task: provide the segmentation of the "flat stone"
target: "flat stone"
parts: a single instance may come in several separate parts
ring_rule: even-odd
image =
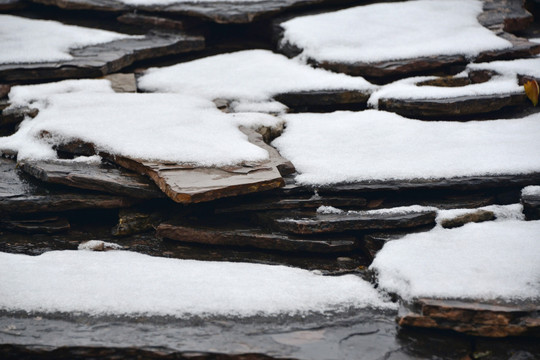
[[[412,304],[403,305],[397,320],[400,326],[450,330],[475,336],[491,337],[524,336],[540,337],[540,319],[538,315],[540,307],[536,302],[530,301],[515,303],[506,303],[494,301],[478,302],[470,300],[460,300],[426,299],[422,298],[417,300]]]
[[[533,16],[523,6],[523,1],[507,0],[484,0],[483,13],[479,15],[478,20],[485,27],[495,30],[500,29],[512,33],[526,30],[534,20]]]
[[[27,117],[33,118],[36,117],[40,110],[24,106],[22,107],[7,107],[3,109],[0,109],[0,128],[17,124],[23,121]]]
[[[523,206],[523,212],[525,215],[526,220],[540,220],[540,195],[521,195],[521,202]]]
[[[27,6],[27,2],[23,0],[0,0],[0,11],[5,11],[16,10],[21,9]]]
[[[525,94],[494,94],[490,95],[465,96],[437,99],[397,99],[389,98],[379,99],[378,108],[382,110],[394,112],[403,116],[424,119],[446,117],[455,117],[496,112],[504,108],[516,106],[528,106],[528,100]]]
[[[280,231],[296,234],[304,234],[337,233],[354,230],[370,230],[393,229],[413,228],[421,226],[427,226],[435,224],[436,211],[421,211],[419,212],[404,212],[365,214],[358,213],[330,214],[326,215],[320,214],[310,217],[282,217],[270,218],[269,221],[272,227]]]
[[[434,190],[471,191],[504,188],[522,188],[529,185],[535,185],[540,183],[540,173],[532,173],[528,174],[477,176],[436,179],[397,180],[381,181],[370,181],[342,184],[337,184],[330,186],[321,186],[316,188],[321,195],[330,195],[334,196],[341,193],[365,193],[386,191],[391,192],[410,190],[419,190],[423,191]]]
[[[99,77],[116,72],[138,61],[201,50],[204,48],[204,38],[200,36],[158,33],[150,33],[142,38],[134,39],[123,39],[102,44],[71,50],[72,60],[55,62],[20,64],[0,64],[0,81],[16,83],[27,81],[91,77]]]
[[[119,16],[117,19],[119,22],[132,25],[141,26],[148,28],[158,28],[174,30],[180,31],[184,31],[192,28],[197,25],[200,25],[200,21],[197,21],[193,19],[184,19],[180,20],[154,15],[146,15],[130,12]]]
[[[406,233],[396,233],[380,232],[376,232],[378,233],[365,234],[361,242],[362,248],[364,250],[365,254],[369,256],[372,261],[378,252],[382,249],[385,244],[390,241],[396,240],[406,235]]]
[[[93,164],[70,161],[24,161],[19,164],[20,168],[27,173],[42,181],[55,184],[60,184],[76,188],[92,190],[136,198],[147,199],[152,199],[164,197],[163,193],[159,190],[151,180],[144,176],[111,166],[103,163],[97,164]]]
[[[123,4],[122,2],[113,0],[31,0],[38,3],[57,6],[61,8],[73,10],[90,10],[120,12],[130,12],[134,11],[153,12],[171,14],[176,14],[195,17],[221,24],[235,24],[250,23],[255,21],[290,9],[302,7],[312,7],[319,4],[352,3],[352,0],[274,0],[244,1],[240,0],[232,2],[219,0],[199,2],[195,1],[191,2],[185,2],[169,3],[165,5],[139,5],[135,6]]]
[[[30,177],[26,177],[21,172],[16,169],[16,163],[11,160],[0,158],[0,214],[11,215],[15,214],[45,212],[56,212],[83,209],[110,209],[126,207],[133,205],[135,201],[125,197],[107,195],[74,193],[59,190],[47,189],[36,182]]]
[[[182,242],[237,247],[248,247],[267,250],[274,250],[292,252],[327,253],[342,253],[354,251],[357,247],[356,239],[353,237],[346,237],[329,240],[302,238],[295,238],[284,234],[274,233],[265,233],[258,229],[237,229],[215,228],[186,226],[172,222],[161,223],[157,228],[157,236]]]
[[[492,211],[482,210],[477,210],[477,211],[454,217],[454,218],[445,219],[441,221],[441,226],[448,229],[462,226],[468,223],[474,222],[475,223],[494,220],[496,218],[494,213]]]
[[[118,93],[136,93],[137,89],[135,76],[133,73],[127,74],[118,73],[116,74],[111,74],[103,77],[111,82],[111,86],[114,91]]]
[[[39,233],[40,234],[53,234],[70,230],[70,224],[67,219],[56,217],[46,217],[48,218],[26,219],[13,219],[5,218],[0,220],[0,227],[8,230],[33,234]]]
[[[363,109],[367,107],[367,102],[370,96],[370,92],[366,92],[351,90],[345,90],[330,90],[306,91],[291,93],[285,93],[274,96],[274,99],[286,105],[290,109],[294,111],[316,111],[328,109],[334,110],[354,107],[358,109]]]
[[[287,160],[281,157],[278,151],[264,142],[261,135],[250,129],[241,127],[242,131],[247,135],[250,142],[268,151],[270,159],[255,163],[247,163],[226,167],[198,167],[190,165],[153,162],[116,156],[108,156],[109,159],[123,167],[149,176],[167,196],[176,202],[186,204],[210,201],[221,198],[242,195],[269,190],[284,186],[282,175],[294,173],[294,166]]]

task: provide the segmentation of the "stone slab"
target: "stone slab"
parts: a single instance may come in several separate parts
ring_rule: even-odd
[[[359,109],[366,108],[370,93],[366,91],[366,92],[345,89],[343,90],[332,90],[306,91],[290,93],[285,93],[279,94],[273,97],[275,100],[284,104],[290,109],[294,111],[314,111],[326,109],[338,109],[350,107],[355,107]]]
[[[112,209],[126,207],[133,205],[135,201],[125,197],[106,195],[78,193],[72,193],[55,189],[50,189],[42,186],[36,181],[30,177],[26,176],[16,169],[16,163],[11,160],[0,158],[0,214],[10,215],[27,213],[48,212],[57,212],[84,209]]]
[[[0,81],[10,83],[16,83],[32,81],[53,80],[72,78],[99,77],[116,72],[138,61],[195,51],[204,49],[204,37],[198,36],[158,33],[148,33],[142,38],[123,39],[102,44],[71,50],[72,60],[55,62],[23,64],[0,64]]]
[[[526,220],[540,220],[540,195],[522,195],[521,200],[523,207],[523,211],[525,215]]]
[[[46,217],[48,218],[28,219],[0,219],[0,228],[3,228],[12,231],[34,234],[54,234],[67,231],[70,229],[70,224],[67,219],[56,217]]]
[[[111,0],[31,0],[46,5],[53,5],[64,9],[77,10],[89,10],[119,12],[124,12],[128,11],[157,13],[176,14],[195,17],[221,24],[241,24],[250,23],[290,9],[312,6],[320,4],[329,4],[352,3],[354,0],[274,0],[246,1],[238,0],[233,2],[216,0],[200,2],[196,1],[190,2],[174,2],[164,5],[141,5],[135,6],[123,4],[119,1]]]
[[[327,214],[329,215],[320,214],[310,217],[303,217],[299,216],[289,217],[280,217],[270,218],[270,225],[277,230],[289,233],[307,235],[305,234],[339,233],[349,231],[393,229],[415,228],[415,227],[435,225],[436,211],[422,211],[420,212],[386,213],[364,214]]]
[[[540,308],[537,302],[527,301],[508,303],[493,301],[481,301],[450,299],[434,299],[422,298],[407,306],[403,306],[397,319],[400,326],[450,330],[475,336],[491,337],[526,336],[540,337],[540,319],[538,315]]]
[[[226,167],[198,167],[191,165],[154,162],[127,158],[118,156],[106,156],[121,166],[139,173],[148,175],[168,197],[176,202],[186,204],[210,201],[221,198],[242,195],[269,190],[284,186],[282,175],[294,173],[294,166],[280,155],[278,151],[264,142],[261,135],[251,129],[241,127],[242,131],[247,135],[250,142],[268,151],[270,159],[255,163],[247,163]]]
[[[186,226],[169,222],[158,225],[156,235],[160,237],[190,243],[196,243],[208,245],[215,245],[235,247],[248,247],[267,250],[273,250],[291,252],[328,253],[344,253],[353,251],[358,248],[355,237],[345,237],[337,239],[328,240],[305,238],[295,238],[284,234],[274,233],[265,233],[258,229],[230,229]]]
[[[135,198],[148,199],[160,198],[164,197],[163,193],[159,190],[151,180],[144,176],[111,166],[103,163],[97,164],[92,164],[69,161],[27,161],[19,163],[19,167],[28,174],[42,181],[55,184],[60,184],[76,188],[92,190]]]

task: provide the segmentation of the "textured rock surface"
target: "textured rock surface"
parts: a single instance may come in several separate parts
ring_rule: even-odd
[[[18,64],[0,64],[0,81],[11,83],[85,77],[98,77],[121,70],[137,61],[200,50],[204,49],[204,38],[200,36],[176,35],[160,33],[151,33],[140,39],[124,39],[102,44],[71,50],[72,60],[67,61],[46,63]]]
[[[493,212],[485,210],[477,210],[477,211],[452,218],[442,220],[440,225],[444,228],[453,228],[462,226],[468,223],[475,222],[475,223],[480,222],[494,220],[496,215]]]
[[[69,161],[27,161],[20,164],[20,168],[27,173],[42,181],[50,183],[66,185],[72,187],[92,190],[126,196],[135,198],[148,199],[164,197],[161,192],[150,179],[143,176],[108,165],[104,163],[96,164],[91,164]]]
[[[185,226],[171,222],[161,223],[157,228],[157,236],[183,242],[238,247],[249,247],[261,249],[295,252],[322,253],[343,253],[355,250],[357,247],[356,241],[354,237],[346,237],[329,240],[306,238],[296,238],[288,236],[284,234],[272,233],[265,233],[258,229],[242,229],[210,228]]]
[[[418,299],[414,304],[412,309],[403,309],[398,317],[398,323],[402,326],[445,329],[476,336],[495,337],[519,336],[523,335],[540,337],[540,319],[537,314],[540,309],[537,303],[531,302],[513,303],[481,302],[458,300],[426,299]]]
[[[46,217],[48,218],[24,219],[11,219],[7,218],[0,220],[0,228],[7,229],[13,231],[33,234],[37,233],[42,234],[53,234],[70,230],[70,223],[66,219],[57,217]]]
[[[523,207],[523,211],[527,220],[540,220],[540,195],[522,195],[521,200]]]
[[[63,211],[79,209],[107,209],[125,207],[132,205],[134,201],[124,197],[115,196],[78,193],[72,193],[63,191],[47,189],[25,177],[17,171],[15,162],[7,159],[0,158],[0,214],[11,214]]]

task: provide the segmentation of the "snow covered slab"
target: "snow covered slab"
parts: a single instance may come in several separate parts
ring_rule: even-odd
[[[136,172],[150,176],[163,192],[175,201],[185,203],[208,201],[217,198],[272,189],[285,185],[281,173],[288,174],[294,171],[292,164],[280,156],[274,148],[265,144],[260,135],[246,126],[240,131],[239,126],[246,125],[257,127],[261,125],[274,125],[280,119],[264,114],[226,114],[218,110],[212,102],[200,98],[174,94],[146,94],[114,93],[107,80],[81,80],[38,85],[14,87],[9,96],[14,105],[32,104],[40,109],[39,115],[22,123],[18,132],[9,137],[0,138],[0,151],[17,154],[19,161],[50,160],[56,158],[56,148],[70,148],[66,144],[75,144],[80,148],[93,151],[120,165]]]
[[[537,255],[540,251],[538,236],[540,232],[540,221],[529,221],[508,220],[496,222],[472,223],[459,228],[451,229],[436,228],[426,233],[411,234],[399,240],[388,242],[377,255],[371,267],[378,275],[379,286],[387,291],[396,293],[405,299],[425,297],[468,299],[538,300],[540,296],[540,264],[537,260]]]
[[[506,33],[499,36],[480,24],[477,18],[483,12],[483,2],[470,0],[443,0],[439,1],[417,0],[413,1],[375,4],[355,7],[339,11],[295,18],[280,23],[280,36],[279,50],[290,56],[300,55],[305,59],[322,67],[335,71],[375,78],[386,77],[402,77],[409,74],[430,71],[474,60],[486,61],[501,56],[506,58],[531,54],[540,51],[540,47],[534,44]],[[496,11],[489,14],[503,14],[498,19],[502,24],[508,12],[503,6]]]
[[[337,0],[31,0],[35,2],[47,5],[54,5],[64,9],[83,10],[111,11],[115,12],[124,11],[135,12],[139,11],[187,15],[222,24],[238,24],[249,23],[290,9],[302,7],[312,7],[319,4],[334,4]],[[339,0],[339,3],[351,3],[353,0]]]
[[[48,313],[81,313],[98,316],[102,315],[149,316],[241,316],[270,315],[336,311],[367,307],[394,308],[394,304],[385,301],[369,283],[354,275],[326,277],[304,270],[287,267],[240,263],[206,262],[160,258],[124,251],[93,252],[89,251],[55,251],[36,256],[31,256],[0,253],[0,280],[3,292],[0,298],[0,310]]]
[[[204,38],[197,36],[162,34],[153,33],[143,36],[134,36],[68,25],[53,21],[28,19],[9,15],[0,15],[0,39],[5,49],[0,56],[0,81],[13,82],[33,80],[60,79],[78,77],[96,77],[120,70],[136,61],[204,49]]]
[[[450,184],[454,178],[459,186],[460,178],[470,177],[471,184],[481,183],[482,177],[494,179],[501,175],[501,180],[517,183],[513,176],[518,175],[525,178],[540,173],[540,158],[534,155],[540,153],[540,145],[537,135],[540,131],[540,114],[535,114],[519,119],[460,123],[439,121],[431,122],[407,119],[395,114],[381,111],[368,110],[361,112],[338,112],[327,114],[290,114],[282,116],[286,122],[286,129],[281,137],[273,142],[283,156],[292,161],[299,173],[295,180],[303,185],[320,186],[342,183],[345,188],[359,181],[365,189],[384,186],[395,189],[401,186],[421,187],[429,183]]]
[[[416,77],[399,80],[382,87],[371,96],[368,102],[370,106],[383,110],[395,112],[401,115],[411,117],[419,117],[426,119],[441,117],[448,118],[454,118],[486,113],[492,113],[507,107],[529,106],[529,102],[522,87],[518,83],[517,73],[506,72],[502,75],[491,75],[484,71],[482,75],[475,71],[482,64],[472,64],[467,75],[463,74],[451,78],[445,77],[441,78],[433,77]]]
[[[127,207],[132,205],[136,202],[125,197],[96,194],[78,194],[72,192],[48,189],[29,181],[16,168],[17,164],[11,160],[0,158],[0,214],[7,215],[44,212],[61,211],[67,211],[81,209],[106,209]]]
[[[248,50],[218,55],[162,68],[153,68],[148,70],[138,80],[139,89],[149,92],[168,92],[201,96],[209,100],[224,99],[237,102],[236,106],[246,103],[256,107],[258,103],[264,104],[273,98],[294,109],[303,106],[357,104],[366,105],[369,94],[377,88],[362,78],[356,78],[319,69],[315,69],[296,60],[265,50]]]

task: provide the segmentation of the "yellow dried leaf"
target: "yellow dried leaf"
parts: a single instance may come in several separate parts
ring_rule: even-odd
[[[528,98],[530,99],[534,106],[536,106],[538,102],[540,90],[539,85],[536,80],[530,80],[532,81],[527,81],[524,85],[525,92]]]

